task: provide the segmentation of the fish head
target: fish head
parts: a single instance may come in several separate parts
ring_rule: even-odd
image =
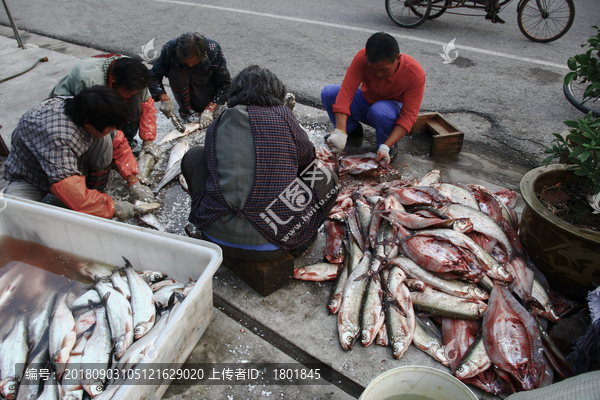
[[[436,356],[435,358],[441,363],[446,366],[449,366],[450,362],[450,361],[446,355],[446,352],[444,346],[440,346],[436,345],[433,347],[433,351]]]
[[[488,293],[484,290],[480,288],[475,286],[471,286],[468,290],[469,295],[473,298],[475,298],[479,300],[487,300],[489,297],[489,293]]]
[[[471,218],[460,218],[455,221],[452,226],[452,230],[462,233],[468,233],[472,231],[473,229],[473,225],[470,219]]]
[[[354,342],[356,338],[356,334],[354,332],[350,331],[344,331],[346,332],[342,333],[340,342],[344,350],[351,350],[353,346]]]
[[[472,369],[470,364],[468,363],[462,363],[453,374],[459,379],[465,379],[471,375],[472,375]]]
[[[148,322],[140,322],[135,326],[134,333],[134,339],[137,340],[146,335],[151,328],[151,327]]]
[[[495,279],[499,279],[504,281],[506,282],[510,282],[514,280],[514,278],[510,273],[504,266],[501,265],[496,268],[494,272],[496,276]]]
[[[94,382],[88,385],[83,385],[84,390],[93,398],[97,396],[103,392],[104,391],[104,387],[102,383],[100,382]]]
[[[2,394],[5,398],[9,400],[13,400],[16,398],[18,386],[18,380],[14,377],[7,377],[1,381],[0,386],[0,390]]]
[[[374,338],[374,332],[372,332],[372,329],[364,329],[363,331],[362,329],[361,340],[364,346],[366,343],[370,344]]]
[[[400,358],[404,353],[405,352],[407,347],[405,343],[400,341],[396,341],[393,345],[393,354],[395,358]]]

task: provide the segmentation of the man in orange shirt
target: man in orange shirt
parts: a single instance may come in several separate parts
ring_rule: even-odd
[[[419,63],[412,57],[400,53],[397,41],[387,33],[380,32],[371,36],[366,43],[366,47],[357,53],[348,69],[342,85],[328,85],[321,92],[322,103],[336,129],[327,137],[327,143],[333,153],[339,155],[344,149],[348,136],[352,138],[361,138],[363,134],[361,122],[375,128],[378,148],[377,159],[390,162],[397,156],[396,142],[411,130],[417,118],[424,93],[425,81],[425,72]]]

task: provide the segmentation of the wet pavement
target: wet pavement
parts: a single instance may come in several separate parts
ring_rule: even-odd
[[[332,285],[331,281],[323,283],[296,281],[266,297],[261,296],[224,267],[220,267],[213,279],[214,301],[215,306],[213,320],[189,358],[187,363],[280,363],[311,362],[334,369],[334,384],[301,386],[293,385],[250,385],[244,384],[208,385],[172,385],[162,398],[175,399],[225,398],[230,399],[284,398],[289,399],[348,399],[358,397],[364,388],[378,375],[397,366],[421,365],[449,371],[413,345],[401,360],[394,360],[390,349],[372,345],[366,348],[356,345],[352,351],[346,352],[339,345],[336,316],[328,315],[326,308]],[[31,34],[22,35],[28,49],[19,49],[9,28],[0,27],[0,80],[29,67],[42,56],[50,61],[38,64],[32,71],[0,84],[1,96],[0,134],[10,148],[10,136],[21,114],[44,99],[56,82],[69,71],[79,58],[101,53],[95,50]],[[404,137],[399,143],[399,156],[392,164],[405,179],[420,178],[432,169],[441,169],[443,181],[479,184],[494,190],[502,188],[518,190],[520,179],[527,170],[502,158],[500,153],[497,160],[466,152],[453,155],[428,157],[430,137],[425,134]],[[163,205],[157,216],[168,232],[183,236],[190,204],[189,197],[176,180],[160,191],[158,197]],[[298,104],[293,111],[315,145],[323,145],[323,136],[333,128],[323,110]],[[465,133],[465,142],[475,135],[484,134],[491,126],[488,119],[466,112],[443,115]],[[295,260],[295,268],[321,261],[323,257],[324,235],[321,228],[321,234],[308,253]],[[369,127],[362,143],[349,143],[348,152],[359,153],[375,150],[374,132]],[[172,143],[163,146],[164,153],[150,178],[155,183],[161,179]],[[127,194],[114,170],[109,193],[115,197],[126,198]],[[158,114],[158,137],[163,136],[173,129],[169,121]],[[192,145],[203,143],[204,131],[185,138]],[[494,398],[474,389],[481,398]],[[517,209],[519,215],[524,203],[520,199]],[[0,173],[5,160],[0,157]],[[0,179],[0,190],[7,184]]]

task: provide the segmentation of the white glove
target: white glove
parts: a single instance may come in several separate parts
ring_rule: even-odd
[[[161,103],[159,109],[163,114],[169,118],[173,115],[174,115],[174,106],[171,100],[167,100],[161,101]]]
[[[148,187],[143,185],[139,182],[136,182],[128,187],[130,196],[130,200],[133,202],[137,200],[141,200],[147,202],[154,202],[155,198],[152,192]]]
[[[334,155],[338,155],[344,150],[347,140],[347,134],[343,131],[339,129],[335,129],[326,139],[326,142],[329,147]]]
[[[213,115],[213,111],[209,110],[210,109],[206,109],[201,113],[200,118],[200,129],[204,129],[206,128],[212,123],[214,119]]]
[[[383,144],[382,143],[379,147],[376,157],[376,161],[378,161],[383,160],[389,164],[391,161],[389,151],[390,153],[390,149],[387,145]]]
[[[126,221],[134,217],[135,213],[143,210],[138,206],[136,206],[131,203],[124,201],[114,201],[114,217],[116,217],[122,221]]]

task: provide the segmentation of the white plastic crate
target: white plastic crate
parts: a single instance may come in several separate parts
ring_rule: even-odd
[[[112,265],[123,265],[123,255],[138,269],[162,271],[178,281],[198,280],[193,289],[171,317],[165,332],[157,342],[154,363],[178,366],[184,363],[211,321],[213,312],[212,277],[222,262],[222,253],[219,247],[211,243],[100,218],[52,206],[4,195],[0,199],[0,235],[8,235],[14,238],[38,243],[79,256]],[[169,386],[168,385],[123,385],[113,398],[127,400],[150,399],[160,399]]]

